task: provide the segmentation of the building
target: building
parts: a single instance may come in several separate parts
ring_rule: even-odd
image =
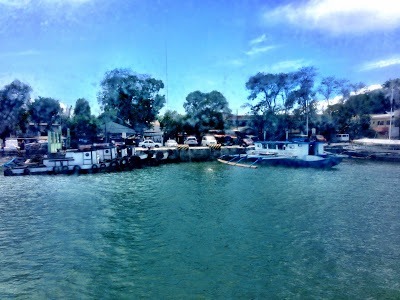
[[[397,110],[391,113],[381,114],[371,114],[370,117],[371,117],[370,126],[376,133],[376,138],[389,138],[389,133],[391,139],[399,139],[399,124],[400,110]]]
[[[116,123],[112,121],[110,121],[103,123],[100,127],[107,141],[124,139],[128,136],[136,134],[135,130],[126,126]]]

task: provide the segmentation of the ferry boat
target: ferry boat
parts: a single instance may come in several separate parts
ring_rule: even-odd
[[[217,161],[232,165],[255,168],[259,165],[278,165],[294,167],[330,168],[338,164],[342,161],[343,156],[331,154],[324,151],[324,146],[322,142],[314,141],[310,142],[304,141],[259,141],[254,143],[254,149],[250,149],[244,154],[225,156],[220,157]]]

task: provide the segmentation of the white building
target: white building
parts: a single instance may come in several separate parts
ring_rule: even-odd
[[[389,138],[389,134],[391,139],[399,139],[399,126],[398,126],[400,114],[400,110],[397,110],[391,113],[381,114],[370,114],[371,119],[370,126],[377,134],[376,138]]]

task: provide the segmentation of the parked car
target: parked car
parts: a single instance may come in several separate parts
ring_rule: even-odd
[[[214,136],[216,139],[218,144],[220,144],[224,146],[229,146],[233,145],[237,143],[237,137],[233,137],[229,135],[219,134],[221,135],[214,135]]]
[[[196,137],[192,136],[188,136],[184,142],[184,144],[186,144],[190,146],[196,146],[198,145],[198,141],[197,141]]]
[[[247,138],[243,138],[241,141],[241,145],[244,147],[247,147],[253,145],[254,143],[254,142],[251,138],[245,137]]]
[[[152,140],[145,140],[139,143],[139,147],[148,148],[157,148],[162,147],[162,144],[160,143],[155,142]]]
[[[201,143],[202,146],[206,146],[215,145],[217,144],[217,141],[215,137],[211,135],[205,135],[207,136],[203,136]]]
[[[168,139],[165,143],[164,145],[167,147],[174,147],[178,146],[178,144],[176,140],[172,139]]]

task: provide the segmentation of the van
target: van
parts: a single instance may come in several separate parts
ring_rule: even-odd
[[[203,136],[201,143],[201,146],[205,146],[216,145],[217,143],[217,141],[215,137],[214,136],[206,135],[208,136]]]
[[[350,138],[349,140],[349,134],[336,134],[334,138],[335,141],[338,142],[349,142]]]

